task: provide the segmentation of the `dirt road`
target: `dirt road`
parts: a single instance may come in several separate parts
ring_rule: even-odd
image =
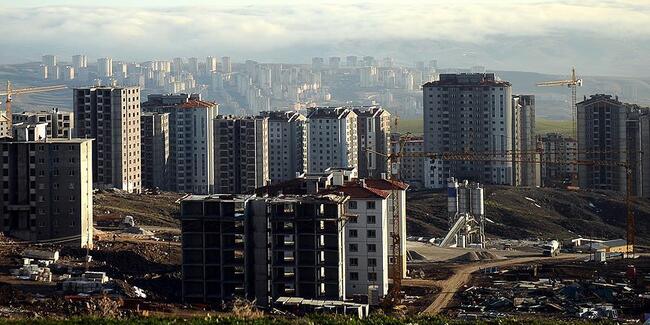
[[[564,254],[557,257],[544,257],[540,256],[534,257],[527,257],[515,258],[485,263],[475,263],[460,267],[454,270],[454,274],[448,279],[435,282],[435,286],[441,290],[435,299],[423,313],[430,314],[437,314],[449,305],[454,295],[459,289],[469,282],[473,273],[483,268],[513,265],[543,260],[554,259],[573,259],[583,256],[574,254]],[[430,284],[431,282],[426,283]]]

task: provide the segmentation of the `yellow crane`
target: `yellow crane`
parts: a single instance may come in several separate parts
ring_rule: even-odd
[[[575,68],[572,68],[571,75],[571,79],[565,80],[550,81],[538,83],[537,86],[544,87],[566,86],[571,89],[570,111],[572,116],[572,136],[576,139],[576,123],[577,119],[576,98],[576,89],[578,86],[582,86],[583,81],[576,76]]]
[[[6,87],[6,91],[0,92],[0,96],[6,96],[4,115],[5,115],[8,121],[8,128],[11,129],[12,119],[11,103],[13,95],[16,95],[42,92],[62,90],[68,87],[64,85],[58,85],[38,87],[31,87],[25,88],[13,89],[11,82],[7,81]]]

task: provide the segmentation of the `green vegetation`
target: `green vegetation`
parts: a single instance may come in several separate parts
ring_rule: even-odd
[[[409,132],[414,135],[421,135],[423,132],[423,119],[399,119],[398,123],[396,127],[394,121],[391,125],[391,129],[402,134]]]
[[[564,135],[571,136],[572,132],[572,124],[571,120],[553,120],[542,118],[537,117],[535,120],[536,128],[536,133],[538,134],[551,133],[549,132],[559,133]]]
[[[536,134],[542,134],[552,132],[558,133],[566,135],[571,135],[572,131],[571,120],[554,120],[537,117],[536,120]],[[400,119],[397,126],[391,125],[394,130],[402,134],[409,132],[415,135],[423,133],[423,119]]]
[[[125,319],[95,318],[86,317],[61,320],[49,319],[0,320],[0,324],[40,324],[44,325],[65,324],[90,324],[103,325],[136,324],[150,325],[157,324],[177,324],[196,325],[205,324],[238,325],[248,324],[257,325],[273,324],[284,325],[302,324],[351,325],[379,325],[387,324],[392,325],[411,324],[452,325],[475,324],[486,324],[513,325],[517,324],[534,325],[548,325],[555,324],[559,325],[580,324],[615,324],[607,321],[599,322],[565,321],[554,320],[549,318],[543,318],[519,320],[509,319],[465,321],[432,316],[420,316],[405,318],[397,318],[379,315],[363,320],[338,315],[311,315],[301,318],[266,317],[260,318],[216,317],[187,319],[179,318],[129,318]]]

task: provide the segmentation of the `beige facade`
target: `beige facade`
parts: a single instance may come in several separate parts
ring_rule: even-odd
[[[92,139],[52,139],[45,141],[10,141],[0,142],[0,146],[2,159],[1,163],[3,179],[1,184],[0,217],[5,234],[25,240],[34,241],[56,240],[80,247],[92,247],[93,221],[92,178]]]
[[[73,101],[77,136],[81,138],[95,138],[93,149],[93,172],[94,186],[98,188],[116,188],[130,192],[141,192],[141,142],[140,119],[140,87],[91,87],[74,89],[73,94]]]

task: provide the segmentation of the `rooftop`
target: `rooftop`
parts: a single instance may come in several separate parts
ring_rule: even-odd
[[[423,87],[448,86],[460,86],[464,85],[471,86],[495,86],[504,87],[512,85],[506,81],[498,80],[493,73],[461,73],[459,74],[440,74],[439,80],[425,83]]]
[[[310,119],[317,118],[327,118],[332,119],[336,118],[339,119],[346,118],[349,114],[354,112],[348,107],[316,107],[309,112],[307,117]]]
[[[211,108],[217,105],[216,104],[215,102],[206,101],[202,100],[197,100],[193,99],[179,105],[177,105],[181,108],[187,109],[204,108]]]

